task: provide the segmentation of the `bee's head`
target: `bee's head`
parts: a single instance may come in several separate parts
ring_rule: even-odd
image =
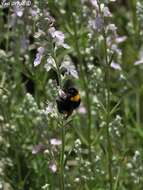
[[[69,88],[67,90],[68,97],[69,97],[71,101],[76,102],[80,101],[80,96],[78,90],[73,87]]]
[[[67,89],[67,93],[69,97],[73,97],[77,95],[78,95],[78,90],[73,87],[71,87]]]

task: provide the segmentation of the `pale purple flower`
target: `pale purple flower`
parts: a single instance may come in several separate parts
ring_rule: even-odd
[[[19,6],[15,6],[14,9],[15,14],[19,17],[22,17],[24,12],[24,9],[23,8]]]
[[[97,0],[90,0],[90,2],[95,9],[98,10],[98,5]]]
[[[121,70],[121,67],[118,63],[112,62],[110,66],[112,66],[110,67],[116,70]]]
[[[101,32],[103,28],[104,24],[103,18],[101,16],[97,15],[95,19],[96,20],[89,20],[89,25],[92,29],[98,31],[96,32]]]
[[[61,140],[54,138],[53,137],[50,141],[50,144],[54,146],[58,146],[61,145],[62,141],[61,143]]]
[[[52,160],[49,164],[49,168],[54,174],[57,170],[57,166],[55,162],[53,161]]]
[[[21,47],[24,51],[25,50],[28,48],[29,42],[29,40],[25,37],[27,36],[23,36],[21,39]]]
[[[39,47],[38,50],[38,54],[37,52],[36,57],[34,61],[34,67],[38,66],[41,62],[45,49],[44,47]]]
[[[98,32],[102,31],[104,25],[104,21],[102,17],[98,16],[97,16],[95,20],[95,30],[99,31]]]
[[[36,17],[38,15],[39,11],[35,9],[30,8],[30,10],[29,11],[32,17]]]
[[[53,27],[52,27],[47,31],[49,32],[51,36],[54,40],[57,46],[61,46],[67,49],[70,47],[68,45],[64,43],[65,36],[63,32],[57,30]]]
[[[85,107],[84,106],[80,106],[78,110],[78,113],[83,114],[83,115],[87,113],[87,111]]]
[[[124,42],[127,38],[126,36],[118,36],[120,37],[116,37],[115,41],[117,42],[115,43],[120,43]]]

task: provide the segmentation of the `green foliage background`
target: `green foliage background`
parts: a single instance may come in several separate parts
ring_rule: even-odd
[[[113,61],[119,64],[122,69],[117,69],[106,65],[106,52],[109,59],[111,54],[105,46],[102,33],[89,28],[88,23],[90,19],[94,19],[95,8],[88,1],[72,0],[49,0],[47,1],[33,1],[30,7],[25,7],[22,16],[14,16],[14,8],[10,6],[3,8],[2,3],[0,9],[0,189],[27,190],[38,190],[43,189],[56,190],[60,189],[59,181],[60,167],[60,158],[61,146],[54,146],[50,144],[52,138],[61,139],[61,129],[59,126],[59,115],[56,110],[55,103],[59,88],[57,88],[57,70],[52,69],[47,72],[44,67],[47,57],[50,55],[54,56],[52,51],[53,45],[52,39],[47,34],[50,24],[45,15],[49,12],[51,16],[55,19],[54,26],[57,30],[64,32],[66,42],[70,47],[70,49],[59,48],[56,53],[56,57],[54,57],[60,66],[64,58],[67,54],[72,61],[79,75],[78,79],[72,79],[79,90],[82,100],[81,107],[73,113],[66,127],[65,144],[65,189],[74,190],[143,190],[143,152],[142,148],[143,144],[143,120],[142,116],[143,106],[143,89],[142,64],[137,65],[133,64],[138,60],[143,60],[143,5],[142,1],[136,0],[125,1],[121,0],[116,0],[115,2],[99,1],[109,7],[112,17],[105,20],[106,26],[112,22],[116,25],[118,35],[127,37],[123,43],[119,43],[117,48],[123,53],[119,56],[118,50],[113,53]],[[45,55],[42,59],[41,64],[36,67],[33,66],[38,47],[45,47]],[[50,102],[53,102],[54,107],[50,113],[45,111]],[[30,8],[38,12],[38,16],[31,16],[30,12]],[[51,163],[57,166],[57,171],[53,173],[50,167]],[[46,33],[40,37],[36,37],[39,29]],[[61,75],[63,83],[69,77]],[[112,37],[112,34],[108,33],[106,37]],[[107,101],[110,104],[108,110]],[[110,100],[108,101],[108,95],[110,95]],[[36,150],[35,154],[31,153]]]

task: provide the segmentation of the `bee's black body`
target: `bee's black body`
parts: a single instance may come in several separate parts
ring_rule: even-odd
[[[57,99],[57,106],[60,113],[70,112],[70,111],[75,109],[80,105],[80,101],[76,102],[73,102],[67,98],[65,100],[61,98]]]
[[[67,117],[72,114],[73,110],[77,108],[80,104],[80,97],[78,92],[77,89],[76,89],[72,87],[73,88],[69,88],[66,90],[64,90],[65,96],[63,97],[64,96],[59,96],[57,100],[56,99],[57,105],[57,107],[59,112],[67,115]]]

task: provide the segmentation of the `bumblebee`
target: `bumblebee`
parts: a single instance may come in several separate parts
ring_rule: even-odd
[[[57,106],[59,113],[65,114],[66,119],[67,118],[72,114],[73,110],[79,107],[81,100],[80,95],[77,89],[73,87],[70,87],[66,89],[60,91],[59,96],[56,101],[57,105]]]

